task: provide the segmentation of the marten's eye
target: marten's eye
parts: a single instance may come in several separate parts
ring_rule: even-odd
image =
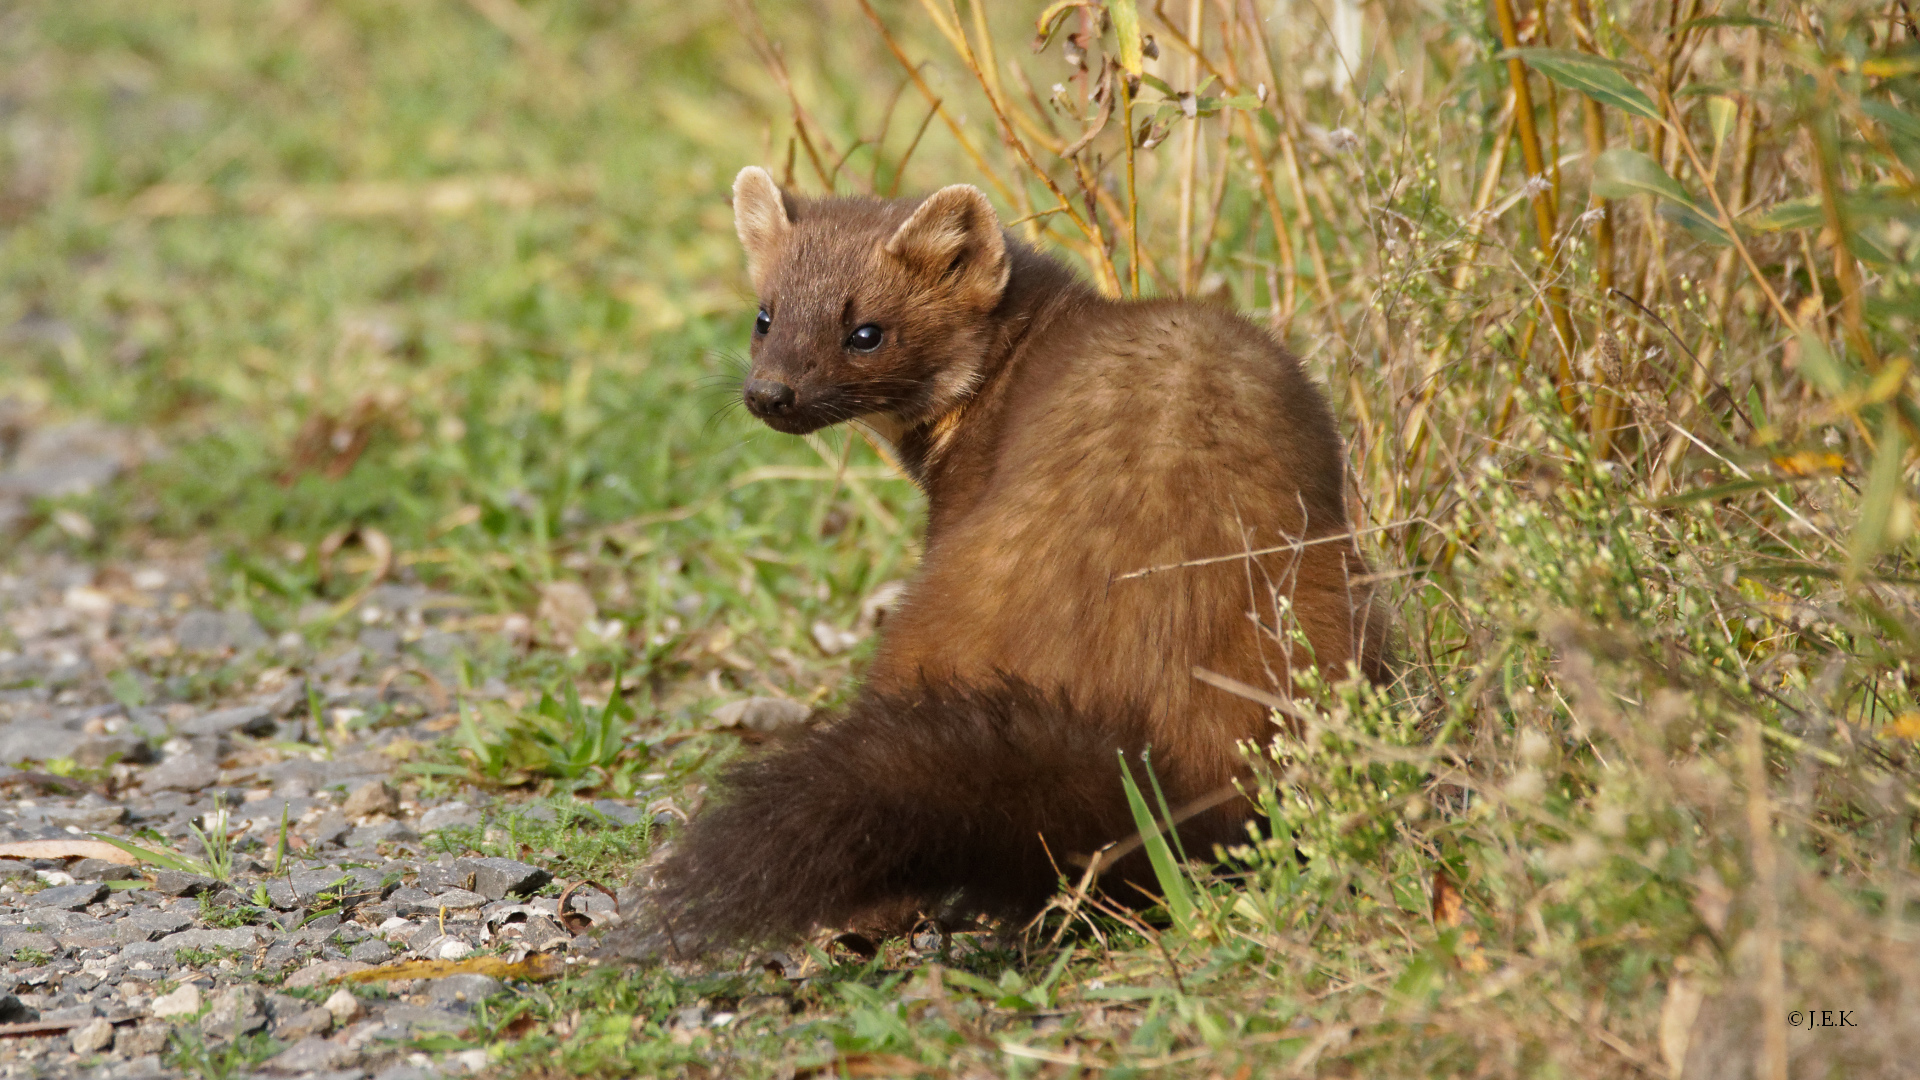
[[[754,326],[754,333],[758,335],[764,335],[769,332],[771,321],[770,314],[762,307],[758,312]]]
[[[875,351],[883,342],[883,330],[875,324],[864,324],[853,331],[846,341],[846,347],[854,351],[866,353]]]

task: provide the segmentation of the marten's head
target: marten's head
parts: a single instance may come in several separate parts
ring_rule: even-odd
[[[752,365],[742,393],[748,410],[779,432],[803,434],[837,422],[869,417],[886,426],[912,426],[943,416],[962,403],[978,383],[994,329],[993,313],[1006,291],[1011,260],[995,212],[979,189],[962,184],[946,187],[923,200],[803,199],[783,192],[765,170],[750,166],[739,173],[733,188],[735,221],[760,304],[751,345]]]

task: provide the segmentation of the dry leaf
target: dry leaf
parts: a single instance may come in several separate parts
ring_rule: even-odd
[[[123,865],[136,866],[141,863],[135,856],[115,846],[100,841],[52,839],[0,843],[0,858],[41,859],[91,858]]]
[[[1829,452],[1802,451],[1789,455],[1772,457],[1773,464],[1785,475],[1799,477],[1830,475],[1846,472],[1847,460],[1840,454]]]
[[[579,583],[570,581],[555,581],[543,587],[535,618],[548,626],[554,638],[564,642],[570,642],[597,617],[597,606],[588,590]]]
[[[341,977],[341,981],[363,983],[407,979],[436,979],[465,974],[481,974],[504,980],[509,979],[540,981],[563,975],[566,966],[562,958],[536,954],[519,963],[512,963],[495,956],[481,956],[454,961],[438,960],[406,961],[347,974]]]
[[[1436,868],[1433,877],[1433,917],[1436,924],[1445,927],[1459,926],[1462,919],[1463,896],[1444,868]]]

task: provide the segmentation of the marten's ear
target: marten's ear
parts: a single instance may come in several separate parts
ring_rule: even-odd
[[[885,251],[918,274],[941,281],[981,308],[990,308],[999,302],[1009,277],[1010,265],[998,217],[982,191],[970,185],[951,185],[936,192],[923,201],[885,244]]]
[[[747,256],[749,274],[756,290],[764,295],[767,276],[771,271],[792,229],[783,194],[767,170],[751,166],[741,170],[734,181],[732,202],[737,232]]]

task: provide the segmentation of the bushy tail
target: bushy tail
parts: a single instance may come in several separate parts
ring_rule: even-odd
[[[1037,912],[1054,892],[1060,873],[1078,874],[1075,859],[1136,831],[1120,779],[1116,750],[1135,760],[1148,743],[1144,716],[1102,713],[1096,723],[1074,716],[1072,706],[1015,680],[982,687],[929,687],[910,694],[862,694],[844,719],[730,769],[714,802],[696,817],[659,870],[655,902],[665,935],[679,951],[794,936],[817,926],[844,926],[915,910],[1022,918]]]

